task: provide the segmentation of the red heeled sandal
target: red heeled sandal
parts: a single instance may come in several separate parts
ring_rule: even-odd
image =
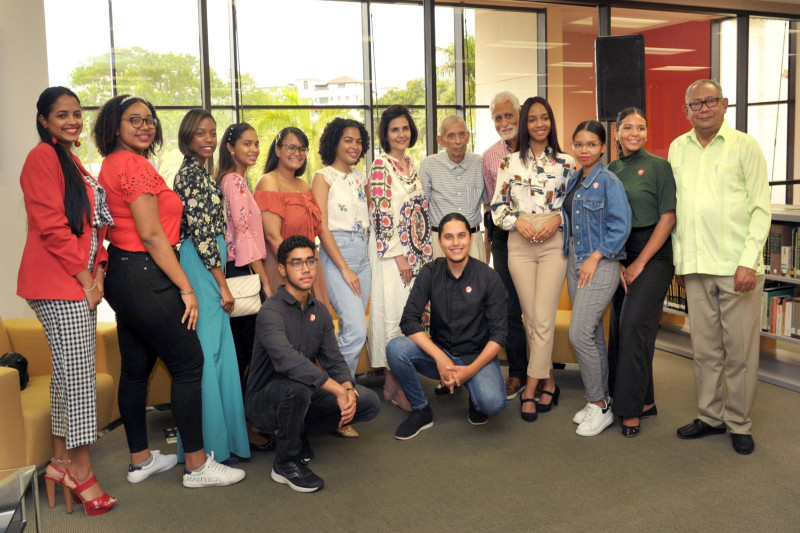
[[[100,496],[91,500],[85,500],[79,495],[99,482],[93,474],[89,479],[73,488],[72,490],[75,503],[83,504],[83,505],[88,516],[95,516],[104,514],[114,507],[117,500],[105,492]]]
[[[71,490],[65,482],[68,478],[72,484],[77,485],[77,483],[70,473],[68,469],[63,470],[57,465],[64,463],[60,460],[56,460],[53,458],[48,466],[61,475],[57,478],[52,476],[45,472],[45,481],[48,500],[48,506],[52,509],[55,505],[55,484],[62,485],[65,499],[66,510],[68,514],[72,513],[73,509],[72,505],[73,499],[70,494]]]

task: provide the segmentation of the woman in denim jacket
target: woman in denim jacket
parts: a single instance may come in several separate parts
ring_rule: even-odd
[[[625,243],[630,233],[632,215],[623,184],[614,174],[606,169],[600,159],[606,148],[606,134],[602,125],[594,120],[580,123],[573,134],[573,150],[582,169],[571,176],[567,185],[567,194],[562,211],[564,242],[562,251],[568,258],[567,279],[572,311],[569,335],[570,341],[578,359],[588,403],[572,420],[579,425],[575,433],[582,436],[595,436],[613,422],[608,389],[608,357],[602,319],[603,312],[614,295],[619,283],[619,261],[625,258]]]

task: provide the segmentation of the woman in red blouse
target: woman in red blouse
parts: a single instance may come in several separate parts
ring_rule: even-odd
[[[149,376],[158,356],[162,359],[172,375],[171,405],[185,450],[184,487],[227,486],[244,478],[244,472],[216,462],[212,454],[206,458],[203,441],[201,382],[204,356],[195,330],[198,318],[198,303],[189,280],[181,267],[174,247],[178,242],[182,211],[182,201],[168,186],[147,159],[162,142],[162,132],[154,107],[143,98],[121,95],[108,101],[99,112],[93,133],[97,148],[105,157],[99,178],[107,192],[109,208],[115,219],[115,227],[109,234],[109,262],[105,296],[117,315],[117,329],[122,360],[119,390],[119,406],[126,432],[131,459],[127,480],[134,484],[176,465],[178,459],[174,454],[164,455],[148,447],[145,413],[145,405]]]
[[[19,270],[17,294],[26,299],[43,325],[52,353],[53,371],[50,384],[52,433],[54,442],[54,454],[45,474],[49,506],[54,507],[55,482],[64,487],[67,511],[72,512],[72,493],[79,497],[89,515],[103,514],[114,507],[116,500],[101,490],[94,475],[88,446],[97,440],[96,373],[96,307],[103,298],[104,270],[108,257],[102,243],[109,225],[113,223],[106,204],[104,191],[70,151],[72,144],[78,145],[83,123],[80,101],[72,91],[64,87],[52,87],[45,90],[38,99],[36,125],[41,141],[28,155],[20,176],[27,216],[27,238]]]
[[[267,271],[273,293],[283,281],[277,269],[277,248],[283,240],[292,235],[302,235],[314,242],[319,233],[321,222],[321,210],[308,184],[302,177],[306,170],[308,147],[308,138],[299,128],[287,127],[280,131],[270,146],[264,174],[256,185],[254,197],[261,210],[268,252]],[[329,307],[329,299],[322,269],[318,269],[312,290],[315,299]]]

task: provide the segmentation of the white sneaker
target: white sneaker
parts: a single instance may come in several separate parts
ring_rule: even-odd
[[[177,463],[177,456],[174,454],[162,455],[159,450],[151,450],[152,461],[146,466],[137,466],[129,465],[127,480],[131,483],[138,483],[153,475],[173,468]]]
[[[614,418],[610,405],[606,402],[605,407],[601,408],[596,405],[591,403],[587,405],[585,415],[582,421],[577,428],[576,433],[581,436],[596,436],[613,423]]]
[[[212,450],[211,455],[207,455],[207,461],[201,469],[194,472],[190,472],[186,471],[183,476],[183,485],[188,488],[199,488],[217,486],[226,486],[234,484],[245,478],[245,473],[243,470],[229,467],[219,463],[214,460],[214,454]]]
[[[579,424],[583,421],[585,416],[588,411],[589,406],[592,405],[590,402],[579,411],[575,414],[572,420],[574,424]]]

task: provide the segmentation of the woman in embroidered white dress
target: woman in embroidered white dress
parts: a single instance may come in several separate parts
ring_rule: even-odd
[[[524,316],[529,352],[526,387],[521,396],[521,416],[525,421],[534,422],[538,413],[546,412],[558,403],[559,391],[552,374],[552,353],[557,307],[566,272],[567,262],[562,253],[563,237],[560,212],[565,195],[566,183],[575,166],[573,158],[561,152],[552,110],[548,102],[540,96],[526,99],[521,109],[518,133],[517,151],[506,157],[500,164],[495,192],[491,204],[494,223],[509,232],[508,247],[508,267],[516,288]],[[538,385],[543,395],[537,405],[534,398]]]
[[[415,144],[419,133],[406,106],[392,105],[383,112],[378,127],[378,134],[382,153],[373,161],[368,188],[371,225],[371,234],[369,240],[369,253],[372,270],[372,298],[370,303],[368,345],[371,367],[385,369],[384,398],[405,410],[412,410],[402,390],[388,368],[385,349],[389,340],[402,335],[399,325],[403,310],[415,277],[424,264],[432,260],[431,230],[428,207],[414,161],[406,155],[406,150]]]

